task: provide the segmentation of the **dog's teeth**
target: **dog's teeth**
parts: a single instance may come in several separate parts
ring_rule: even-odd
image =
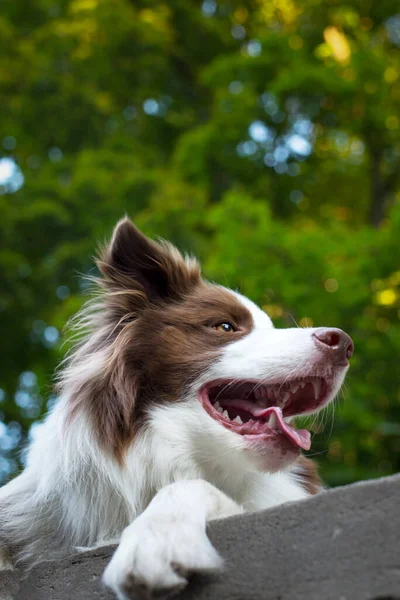
[[[300,384],[297,384],[291,387],[291,391],[292,393],[296,393],[298,390],[300,386],[298,385]]]
[[[292,419],[292,417],[284,417],[284,421],[289,424],[290,424],[290,423]]]
[[[232,420],[235,422],[239,424],[243,424],[243,422],[240,416],[238,415]]]
[[[289,399],[291,395],[291,393],[289,392],[285,392],[285,394],[283,396],[283,403],[286,403]]]
[[[269,419],[268,424],[270,427],[275,428],[277,424],[276,414],[272,413]]]
[[[215,402],[214,407],[217,411],[218,410],[221,408],[219,402],[217,402],[219,401]]]
[[[313,378],[312,383],[314,390],[315,399],[318,399],[320,395],[321,389],[321,380],[319,379],[314,379]]]
[[[229,419],[229,415],[227,411],[228,410],[224,410],[222,413],[222,414],[225,418]]]
[[[300,384],[300,388],[304,388],[306,386],[307,382],[301,382]]]

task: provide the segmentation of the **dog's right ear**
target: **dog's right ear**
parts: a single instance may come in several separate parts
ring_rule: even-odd
[[[103,251],[97,263],[99,269],[103,275],[105,286],[112,291],[128,290],[142,292],[148,301],[153,302],[159,300],[177,299],[186,293],[198,283],[200,278],[200,269],[198,263],[193,259],[184,259],[176,247],[166,242],[156,242],[148,238],[138,230],[128,217],[120,221],[115,228],[111,242]]]

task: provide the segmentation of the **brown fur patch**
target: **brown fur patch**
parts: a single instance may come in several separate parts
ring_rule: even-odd
[[[297,460],[293,468],[293,470],[299,482],[302,486],[310,495],[314,495],[323,490],[323,484],[318,472],[317,464],[312,460],[301,455]]]
[[[225,345],[249,333],[253,325],[251,314],[233,294],[221,287],[204,282],[201,278],[199,267],[193,260],[185,261],[176,248],[164,243],[158,244],[146,238],[128,221],[124,220],[117,228],[109,248],[104,250],[98,264],[104,277],[99,284],[105,288],[103,316],[96,324],[101,334],[93,348],[88,341],[88,353],[105,352],[106,356],[101,373],[88,378],[71,397],[71,416],[81,409],[88,413],[100,443],[121,460],[135,433],[145,422],[148,408],[152,403],[175,402],[183,399],[188,388],[217,358]],[[225,321],[231,322],[237,331],[231,333],[215,330],[214,325]]]
[[[198,377],[218,358],[221,350],[225,345],[246,335],[252,329],[252,318],[250,313],[233,295],[221,288],[200,281],[197,287],[180,302],[148,309],[138,319],[133,328],[132,344],[125,359],[126,364],[135,363],[143,378],[142,386],[146,399],[157,398],[170,401],[180,399],[185,390]],[[238,330],[233,333],[227,333],[214,330],[213,325],[225,321],[231,322]],[[143,404],[139,398],[138,409]]]

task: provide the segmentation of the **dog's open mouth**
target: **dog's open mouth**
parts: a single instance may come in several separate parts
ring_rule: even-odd
[[[324,405],[330,391],[330,387],[325,379],[317,376],[293,380],[280,384],[267,385],[248,381],[243,382],[221,381],[212,382],[204,386],[200,392],[200,397],[204,407],[211,416],[225,427],[234,432],[251,439],[270,439],[283,436],[295,446],[307,450],[311,447],[310,432],[304,429],[298,430],[289,423],[291,417],[312,413]]]

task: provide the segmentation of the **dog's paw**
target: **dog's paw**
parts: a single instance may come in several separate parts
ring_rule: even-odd
[[[203,525],[167,518],[154,520],[139,518],[123,532],[120,544],[105,571],[103,577],[104,584],[115,592],[119,600],[126,600],[163,597],[181,591],[185,586],[191,573],[216,571],[222,567],[222,560],[207,537]]]

